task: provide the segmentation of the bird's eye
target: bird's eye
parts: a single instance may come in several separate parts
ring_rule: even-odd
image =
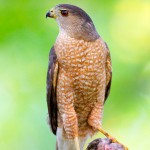
[[[62,17],[63,16],[68,16],[68,12],[69,14],[68,10],[61,10]]]

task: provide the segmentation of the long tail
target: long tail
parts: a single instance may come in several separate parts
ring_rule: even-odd
[[[56,148],[56,150],[76,150],[75,139],[70,140],[69,138],[69,140],[64,138],[62,133],[62,129],[61,128],[57,128],[57,134],[56,132],[57,137]],[[83,150],[84,145],[87,139],[87,137],[83,138],[78,137],[80,148],[80,150]]]
[[[58,150],[58,144],[56,140],[56,150]]]

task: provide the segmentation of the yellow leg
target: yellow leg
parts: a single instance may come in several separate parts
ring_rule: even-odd
[[[75,144],[76,150],[80,150],[79,142],[78,137],[75,137],[74,141],[75,139]]]
[[[113,143],[117,143],[122,145],[123,146],[125,150],[128,150],[128,148],[121,143],[109,134],[101,128],[98,128],[98,130],[108,138],[111,139]]]

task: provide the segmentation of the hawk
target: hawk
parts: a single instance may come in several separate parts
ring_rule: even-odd
[[[100,36],[97,31],[91,19],[86,12],[79,7],[67,4],[59,4],[50,10],[46,15],[46,17],[54,18],[57,22],[59,27],[59,33],[55,43],[50,52],[49,59],[49,65],[47,75],[47,103],[49,116],[49,120],[52,131],[57,137],[57,150],[82,150],[85,142],[87,138],[93,135],[99,131],[108,137],[113,139],[115,141],[109,134],[102,129],[102,116],[104,104],[109,94],[111,83],[112,74],[110,53],[107,45]]]

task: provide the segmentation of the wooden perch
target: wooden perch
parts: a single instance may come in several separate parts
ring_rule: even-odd
[[[120,144],[116,143],[112,143],[112,141],[108,138],[102,138],[104,139],[100,138],[98,139],[96,139],[89,143],[88,148],[87,146],[86,150],[125,150],[123,146]]]

